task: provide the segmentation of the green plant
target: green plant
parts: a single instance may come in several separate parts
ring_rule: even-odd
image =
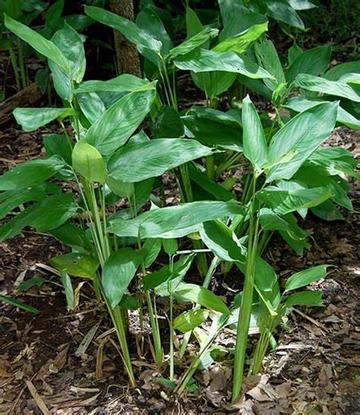
[[[124,363],[131,385],[135,383],[126,337],[126,306],[134,303],[125,294],[140,265],[142,270],[138,275],[137,287],[141,304],[144,293],[153,332],[153,344],[156,360],[159,364],[163,361],[161,341],[154,301],[150,290],[142,288],[147,269],[155,259],[160,250],[153,251],[152,240],[182,236],[197,228],[202,221],[238,214],[241,210],[236,202],[195,202],[174,207],[154,209],[138,215],[139,211],[150,195],[156,177],[187,162],[211,154],[215,151],[194,140],[180,139],[165,139],[149,140],[145,133],[132,135],[150,110],[155,97],[155,84],[129,75],[124,75],[109,81],[90,81],[81,83],[85,68],[85,60],[82,39],[68,24],[59,30],[50,41],[6,15],[5,20],[6,26],[48,59],[56,90],[64,101],[64,108],[17,108],[13,115],[26,131],[32,131],[56,119],[62,124],[68,118],[74,127],[74,136],[54,135],[45,138],[47,157],[23,163],[1,176],[0,183],[3,216],[18,206],[31,201],[24,210],[2,226],[0,230],[1,239],[12,237],[28,225],[41,232],[48,232],[72,248],[73,252],[53,258],[50,263],[60,271],[65,288],[69,288],[68,275],[90,279],[98,300],[104,299],[118,335]],[[200,295],[205,306],[227,309],[221,300],[209,291],[202,289]],[[107,108],[95,91],[115,91],[123,95]],[[73,192],[65,192],[53,182],[54,178],[72,182],[76,186],[80,198]],[[120,197],[126,197],[130,208],[113,215],[112,207]],[[194,301],[194,297],[187,295],[188,289],[184,286],[181,301]],[[129,238],[122,248],[121,237]]]
[[[23,42],[20,38],[7,31],[5,26],[3,17],[5,14],[19,21],[28,26],[33,26],[36,31],[49,40],[56,31],[62,28],[65,22],[76,30],[80,31],[84,29],[92,22],[87,16],[75,14],[63,17],[64,4],[64,0],[58,0],[50,5],[46,2],[41,0],[28,1],[18,0],[4,0],[0,2],[0,49],[8,51],[17,89],[20,90],[29,85],[29,77],[28,70],[25,60],[34,54],[34,50],[27,44]],[[47,67],[38,70],[35,75],[35,80],[44,91],[48,85],[48,72]],[[41,19],[42,15],[45,16],[44,20]],[[6,83],[6,76],[4,82],[4,87]],[[100,0],[99,5],[103,4]]]
[[[254,317],[261,332],[249,372],[256,373],[260,368],[274,330],[289,307],[296,304],[319,305],[319,294],[311,291],[289,295],[288,292],[326,276],[326,267],[306,270],[290,278],[282,295],[275,270],[262,257],[274,231],[278,232],[298,254],[309,248],[308,233],[299,226],[298,218],[306,218],[309,210],[323,218],[337,219],[341,217],[336,205],[352,210],[345,175],[359,176],[354,172],[356,164],[348,150],[320,147],[334,129],[341,113],[338,101],[311,99],[311,106],[301,109],[297,115],[285,117],[280,113],[294,87],[311,90],[313,83],[299,86],[302,79],[324,73],[327,67],[319,57],[318,65],[309,66],[309,53],[292,50],[290,68],[284,72],[274,45],[263,37],[268,25],[263,21],[226,35],[208,27],[203,27],[193,10],[187,7],[187,39],[174,48],[155,9],[146,8],[136,24],[97,7],[86,7],[89,16],[120,31],[133,42],[144,57],[145,73],[155,69],[153,82],[127,74],[105,81],[97,80],[83,81],[86,63],[82,37],[67,23],[49,40],[10,17],[5,17],[6,27],[48,59],[55,90],[63,101],[62,108],[19,108],[14,111],[15,118],[25,131],[33,131],[57,119],[64,132],[43,138],[47,156],[21,164],[0,177],[0,211],[2,219],[13,210],[17,213],[0,228],[0,241],[14,236],[27,226],[50,234],[71,248],[71,252],[52,258],[51,263],[60,272],[69,310],[73,307],[71,277],[88,278],[98,302],[104,302],[117,332],[123,360],[131,386],[136,384],[126,332],[128,309],[138,309],[141,327],[147,310],[151,326],[152,338],[149,347],[160,369],[167,360],[170,383],[179,394],[193,383],[192,377],[199,365],[211,361],[217,337],[226,326],[236,326],[232,401],[238,400],[244,377],[249,328]],[[248,95],[226,113],[215,108],[220,97],[237,79],[248,88],[265,90],[275,110],[274,120],[258,112]],[[182,111],[178,106],[175,68],[190,71],[194,81],[205,93],[208,106]],[[241,289],[230,306],[209,289],[217,267],[226,274],[233,265],[239,270]],[[183,203],[167,207],[160,177],[168,171],[175,173]],[[199,344],[198,352],[179,379],[175,374],[176,359],[183,357],[192,333]],[[167,358],[158,320],[158,297],[168,298],[166,312],[169,324],[169,354]],[[338,96],[358,102],[358,77],[346,74],[347,84],[335,81]],[[206,258],[201,286],[186,282],[186,277],[196,257]],[[239,197],[231,190],[238,179],[234,174],[238,168],[242,173],[242,193]],[[192,307],[176,316],[176,302],[190,303]],[[159,255],[168,259],[168,264],[159,268],[154,264]],[[177,331],[184,334],[178,353],[174,340]],[[207,332],[199,326],[211,320],[211,329]],[[140,129],[145,118],[151,128]],[[70,137],[65,124],[73,126]],[[118,209],[120,199],[126,207]],[[223,181],[224,172],[231,176]]]

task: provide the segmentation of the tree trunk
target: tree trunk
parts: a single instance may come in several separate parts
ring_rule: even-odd
[[[139,56],[135,45],[131,43],[118,31],[114,30],[114,41],[116,57],[116,69],[118,74],[123,73],[129,73],[140,77],[140,65]],[[110,0],[110,7],[111,11],[130,20],[134,20],[134,9],[133,0]]]

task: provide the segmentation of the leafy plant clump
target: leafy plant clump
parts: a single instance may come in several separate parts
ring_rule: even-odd
[[[99,7],[85,6],[85,13],[92,19],[118,30],[134,44],[142,56],[144,79],[126,73],[109,80],[83,80],[86,64],[83,36],[65,22],[50,40],[9,16],[5,16],[5,27],[47,59],[55,90],[63,104],[56,108],[17,108],[13,114],[24,131],[35,131],[54,120],[58,121],[64,133],[43,136],[46,156],[22,163],[0,176],[0,216],[8,220],[0,227],[0,241],[14,237],[27,227],[51,235],[70,248],[72,252],[52,258],[51,264],[60,273],[69,309],[73,308],[72,278],[81,278],[90,281],[97,300],[105,305],[116,330],[124,365],[131,387],[136,385],[127,332],[129,310],[136,310],[143,331],[144,314],[148,314],[151,326],[149,349],[162,374],[176,393],[182,393],[193,384],[193,375],[200,365],[204,368],[213,362],[216,339],[226,326],[236,330],[236,346],[226,352],[233,365],[232,402],[239,398],[244,377],[250,325],[255,325],[259,335],[251,360],[249,374],[261,372],[264,357],[269,347],[277,347],[273,332],[293,305],[321,306],[321,292],[313,290],[298,290],[326,276],[327,265],[309,268],[290,276],[281,291],[276,270],[262,257],[274,233],[278,233],[299,254],[310,248],[309,235],[299,224],[311,212],[322,219],[333,220],[343,218],[338,206],[352,211],[346,176],[358,177],[351,153],[341,148],[321,146],[339,124],[359,129],[360,76],[354,65],[348,63],[329,68],[331,50],[327,45],[304,51],[295,46],[289,50],[287,65],[283,65],[274,45],[267,37],[268,17],[276,18],[276,12],[269,6],[264,10],[244,5],[239,9],[230,2],[219,1],[222,24],[217,27],[204,26],[194,10],[186,6],[187,38],[175,46],[160,18],[159,10],[153,6],[143,8],[134,23]],[[189,72],[194,83],[203,93],[206,105],[183,110],[178,102],[177,76],[182,71]],[[210,289],[215,271],[237,277],[242,289],[229,304]],[[178,184],[180,204],[167,205],[161,176],[170,172]],[[176,364],[183,358],[191,337],[198,343],[197,353],[182,376],[175,371]],[[273,117],[258,112],[247,91],[262,95],[272,107]],[[158,297],[167,299],[168,340],[160,329]],[[299,2],[286,2],[287,23],[300,28],[296,10],[289,5]],[[230,110],[221,112],[219,102],[224,93],[233,96]],[[203,283],[190,283],[186,277],[190,269],[197,269]],[[177,314],[177,303],[189,303],[187,310]],[[159,257],[168,259],[168,263],[160,268],[156,262]],[[241,195],[232,190],[238,181],[242,189]]]

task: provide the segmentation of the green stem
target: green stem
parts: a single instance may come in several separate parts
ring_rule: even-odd
[[[210,347],[227,322],[227,318],[223,321],[212,334],[209,334],[208,339],[204,346],[200,350],[198,354],[192,361],[190,365],[181,378],[178,384],[174,390],[174,392],[180,395],[182,394],[190,380],[200,364],[201,358],[205,352],[209,350]]]
[[[163,69],[162,68],[163,77],[165,85],[165,89],[166,87],[168,91],[168,95],[170,98],[171,104],[173,108],[177,111],[177,104],[176,97],[174,92],[170,81],[166,64],[166,63],[163,59],[162,63]],[[174,80],[173,83],[174,84],[175,84]]]
[[[112,309],[104,296],[108,309],[110,315],[112,319],[117,335],[119,342],[123,360],[125,368],[126,369],[131,387],[135,387],[136,385],[135,377],[133,371],[130,354],[129,353],[128,344],[126,334],[124,318],[121,310],[119,306]]]
[[[208,177],[213,180],[215,177],[215,166],[214,157],[213,155],[209,155],[206,159],[206,172]]]
[[[83,186],[80,183],[75,172],[74,172],[77,183],[86,208],[89,213],[90,228],[92,233],[97,253],[101,267],[110,255],[109,241],[105,242],[107,238],[106,229],[106,218],[104,192],[102,195],[102,204],[103,202],[102,212],[104,224],[104,228],[102,227],[99,210],[93,186],[93,184],[84,181]],[[135,387],[136,383],[127,342],[124,317],[119,306],[112,309],[102,288],[100,279],[94,281],[94,289],[98,296],[101,294],[107,306],[109,314],[115,327],[125,368],[129,378],[130,386]]]
[[[273,235],[273,232],[265,231],[263,231],[259,242],[258,251],[260,256],[262,255],[270,241]]]
[[[163,361],[163,351],[161,343],[160,331],[157,316],[154,310],[150,293],[147,289],[145,293],[147,305],[149,313],[150,322],[154,347],[155,355],[155,360],[158,365],[161,365]]]
[[[219,258],[215,256],[212,260],[209,267],[205,277],[202,285],[204,288],[208,288],[210,284],[212,278],[216,270],[216,269],[221,262]],[[179,354],[179,358],[182,358],[184,355],[189,341],[192,333],[192,331],[185,333],[180,349]],[[195,309],[199,309],[201,306],[196,304]]]
[[[233,375],[232,402],[234,402],[238,399],[241,392],[243,380],[246,354],[246,350],[248,339],[248,334],[250,322],[254,287],[255,262],[257,251],[259,218],[255,219],[254,204],[253,200],[250,216],[250,220],[248,248],[246,263],[244,287],[243,289],[240,310],[240,315],[237,330]],[[253,184],[253,199],[255,195],[256,185],[255,175],[254,175]]]
[[[255,350],[252,362],[249,373],[251,375],[255,375],[261,371],[263,361],[267,350],[268,350],[271,334],[274,328],[275,318],[270,315],[266,320],[263,327],[261,331],[260,337]]]
[[[158,365],[161,365],[163,362],[163,351],[162,347],[161,342],[160,330],[156,312],[153,306],[150,292],[146,289],[145,294],[151,327],[155,356],[155,360]],[[136,196],[134,192],[133,198],[129,198],[130,209],[134,218],[137,214]],[[143,258],[141,262],[143,277],[146,272]],[[142,248],[141,238],[139,236],[137,241],[138,247],[140,251]]]
[[[169,378],[172,382],[174,379],[174,340],[173,319],[173,293],[171,280],[168,284],[169,292],[170,293],[169,300],[169,337],[170,335],[169,342],[170,347],[169,354],[170,358],[169,359]],[[173,271],[173,256],[171,256],[170,259],[170,266],[171,274]]]
[[[77,102],[75,98],[73,101],[73,102],[70,103],[70,105],[74,112],[73,118],[75,126],[76,133],[75,136],[76,141],[78,141],[81,139],[80,134],[80,123],[75,106],[77,106]]]

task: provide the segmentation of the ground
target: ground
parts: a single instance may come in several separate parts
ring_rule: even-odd
[[[312,250],[299,258],[277,238],[271,242],[267,254],[281,276],[313,265],[325,263],[333,266],[328,277],[316,285],[324,291],[324,307],[314,309],[298,308],[289,315],[287,324],[277,332],[278,348],[266,358],[264,374],[247,380],[246,393],[238,406],[230,408],[226,406],[230,392],[230,365],[214,366],[208,371],[197,375],[198,391],[183,398],[176,398],[158,382],[158,369],[150,363],[151,359],[135,357],[134,365],[141,373],[138,388],[129,391],[110,324],[99,306],[94,301],[89,287],[81,281],[77,281],[79,299],[77,312],[68,313],[59,279],[45,267],[49,258],[64,249],[54,239],[28,231],[14,239],[0,244],[0,291],[14,294],[15,287],[32,276],[42,276],[48,281],[40,287],[33,287],[18,297],[41,310],[40,314],[34,316],[3,304],[0,305],[0,414],[159,414],[207,414],[212,413],[267,414],[360,414],[360,324],[358,299],[360,294],[359,227],[360,188],[355,182],[351,192],[355,212],[348,214],[344,222],[324,222],[311,217],[306,223],[306,228],[312,231]],[[24,134],[11,125],[0,133],[0,170],[5,170],[13,164],[38,155],[42,148],[39,134]],[[354,144],[360,135],[340,127],[327,144],[341,144],[359,156],[359,147]],[[228,331],[224,341],[231,345],[234,335]],[[136,348],[136,337],[132,334],[131,339],[134,357]],[[218,280],[224,291],[228,285]]]

